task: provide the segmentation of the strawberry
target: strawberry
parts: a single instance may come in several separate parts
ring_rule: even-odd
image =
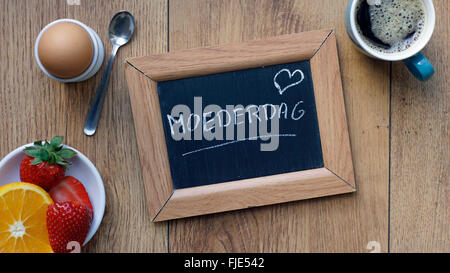
[[[20,175],[21,181],[35,184],[43,188],[47,191],[57,184],[58,181],[64,178],[66,169],[69,163],[65,160],[75,156],[77,154],[72,150],[63,148],[62,142],[64,137],[55,137],[49,142],[36,141],[33,146],[27,147],[24,150],[25,155],[20,166]]]
[[[88,194],[85,189],[83,185],[80,181],[75,178],[71,176],[67,176],[60,180],[57,185],[50,189],[49,193],[54,202],[77,201],[82,204],[88,207],[92,212],[93,210]]]
[[[92,220],[92,212],[84,205],[77,202],[70,201],[70,202],[55,203],[48,206],[47,215],[47,226],[50,244],[55,253],[65,253],[70,252],[71,248],[68,249],[68,244],[72,241],[78,242],[81,246],[84,242],[89,231]]]

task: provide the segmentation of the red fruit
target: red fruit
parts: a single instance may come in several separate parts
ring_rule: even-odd
[[[54,164],[49,164],[46,162],[42,162],[36,165],[31,165],[29,164],[36,159],[26,155],[25,155],[21,163],[20,168],[20,177],[22,182],[27,182],[32,183],[39,186],[43,188],[47,191],[59,182],[60,179],[64,178],[65,172],[65,168],[60,165]]]
[[[70,242],[74,241],[78,242],[81,246],[84,242],[89,231],[92,220],[92,213],[86,206],[76,202],[65,202],[61,203],[55,203],[48,206],[47,215],[47,226],[50,244],[54,252],[59,253],[66,253],[71,251],[73,247],[67,246]]]
[[[77,154],[69,149],[64,149],[62,144],[63,138],[61,137],[54,137],[50,142],[44,141],[46,142],[38,141],[34,142],[34,146],[26,147],[24,150],[25,155],[20,166],[20,177],[22,182],[27,182],[35,184],[43,188],[47,191],[57,184],[58,181],[62,179],[65,175],[66,168],[69,163],[65,159],[71,158]]]
[[[68,201],[77,201],[82,204],[88,207],[92,212],[93,210],[88,194],[85,189],[82,183],[72,176],[68,176],[63,179],[55,186],[49,191],[49,193],[54,202],[60,203]]]

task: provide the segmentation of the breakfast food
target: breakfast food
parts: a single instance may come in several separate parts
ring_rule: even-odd
[[[59,253],[69,252],[68,245],[69,243],[74,241],[78,242],[81,247],[88,233],[93,218],[92,211],[90,210],[84,205],[77,202],[70,202],[55,203],[49,206],[48,205],[47,218],[47,224],[50,244],[54,252]]]
[[[51,253],[52,251],[49,240],[46,223],[47,207],[53,203],[52,199],[46,191],[34,184],[18,182],[19,183],[13,183],[0,187],[0,253],[23,253],[27,252],[40,253]]]
[[[81,75],[91,64],[94,56],[94,46],[89,34],[84,28],[77,24],[70,22],[60,22],[51,26],[43,33],[38,46],[38,55],[42,64],[49,73],[59,78],[67,79]]]
[[[78,202],[84,205],[93,211],[93,208],[90,201],[88,194],[85,189],[82,183],[72,176],[68,176],[59,181],[57,185],[52,188],[49,193],[54,202],[58,202],[60,203],[68,201]]]
[[[20,166],[20,178],[22,182],[27,182],[35,184],[43,188],[47,191],[56,185],[60,180],[64,178],[66,169],[69,163],[65,160],[72,158],[77,154],[73,150],[65,148],[64,149],[62,144],[63,138],[58,136],[53,138],[50,142],[44,141],[36,141],[33,146],[25,148],[24,153],[26,154],[23,159]]]
[[[64,148],[62,144],[63,137],[55,137],[49,142],[36,141],[34,145],[24,149],[25,156],[20,163],[20,176],[23,182],[11,183],[0,187],[0,253],[17,253],[40,252],[50,253],[71,252],[78,243],[80,247],[84,242],[90,229],[94,214],[90,198],[83,184],[76,178],[72,176],[65,176],[66,168],[69,163],[66,159],[73,158],[76,154],[73,150]]]

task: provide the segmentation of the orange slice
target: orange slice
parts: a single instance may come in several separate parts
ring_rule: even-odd
[[[46,191],[40,187],[30,183],[20,182],[13,183],[0,187],[0,253],[25,253],[29,252],[36,253],[48,253],[52,251],[49,240],[46,221],[46,214],[48,205],[53,203],[52,199]]]

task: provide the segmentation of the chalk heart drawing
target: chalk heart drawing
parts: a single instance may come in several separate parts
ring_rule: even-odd
[[[280,95],[281,95],[288,89],[299,84],[304,80],[304,76],[303,72],[299,69],[295,70],[291,73],[289,69],[282,69],[276,73],[273,80],[274,81],[274,85],[277,89]],[[300,79],[282,88],[278,82],[277,81],[277,77],[283,73],[287,73],[289,77],[289,79],[292,79],[293,78],[295,74],[300,74]]]

